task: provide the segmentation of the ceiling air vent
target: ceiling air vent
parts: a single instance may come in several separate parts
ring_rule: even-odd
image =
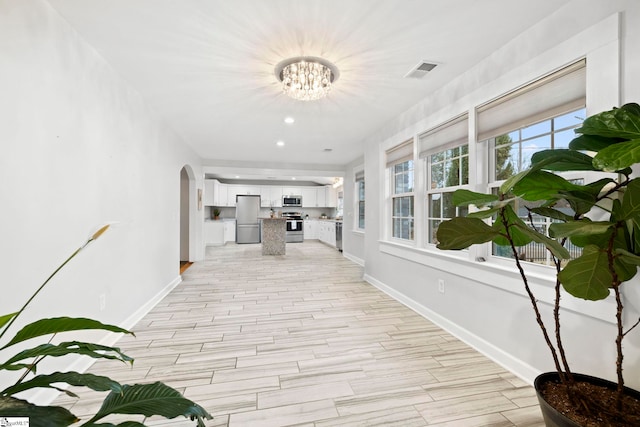
[[[414,78],[419,79],[425,76],[429,72],[433,70],[438,64],[426,62],[427,61],[422,61],[412,68],[404,77],[407,78]]]

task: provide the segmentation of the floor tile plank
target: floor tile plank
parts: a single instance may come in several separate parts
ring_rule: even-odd
[[[205,261],[192,264],[183,274],[183,280],[133,328],[138,337],[123,336],[116,345],[136,359],[133,368],[120,363],[99,360],[89,370],[93,373],[112,376],[127,383],[165,381],[207,409],[215,418],[206,422],[207,427],[268,426],[328,427],[333,426],[463,427],[544,426],[532,387],[432,323],[362,280],[364,270],[334,249],[314,240],[299,244],[288,244],[285,256],[262,256],[260,245],[228,245],[207,248]],[[105,394],[79,390],[80,400],[61,395],[56,402],[86,419],[98,409]],[[178,427],[195,425],[189,420],[150,417],[144,423],[154,427]]]

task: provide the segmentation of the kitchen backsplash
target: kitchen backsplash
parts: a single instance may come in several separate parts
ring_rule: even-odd
[[[303,217],[308,214],[310,219],[318,219],[322,213],[326,214],[330,218],[334,218],[336,214],[336,208],[304,208],[280,207],[278,208],[274,208],[274,211],[287,212],[300,212]],[[228,218],[235,218],[235,207],[220,207],[221,214],[220,215],[221,219]],[[268,217],[270,214],[270,208],[262,208],[261,207],[259,217]],[[208,206],[205,206],[205,219],[210,219],[212,207]]]

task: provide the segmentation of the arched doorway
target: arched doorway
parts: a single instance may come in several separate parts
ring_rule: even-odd
[[[194,258],[190,252],[191,244],[190,238],[191,222],[191,212],[192,208],[191,204],[196,198],[192,197],[191,190],[194,186],[192,184],[195,179],[193,171],[187,164],[180,170],[180,217],[179,221],[180,225],[179,237],[180,241],[180,257],[179,262],[181,274],[191,264]]]

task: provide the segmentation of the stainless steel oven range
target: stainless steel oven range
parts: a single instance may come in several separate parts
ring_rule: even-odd
[[[285,242],[290,243],[294,243],[303,242],[304,238],[304,225],[302,217],[300,212],[283,212],[282,216],[287,218],[286,225],[286,231]]]

